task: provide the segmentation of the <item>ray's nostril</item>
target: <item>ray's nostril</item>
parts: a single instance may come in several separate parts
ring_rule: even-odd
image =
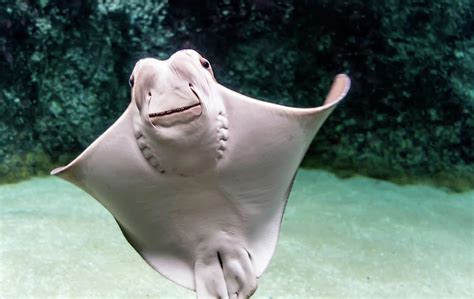
[[[151,92],[148,92],[148,96],[151,96]]]
[[[191,87],[193,87],[192,83],[189,83],[189,87],[193,88]]]

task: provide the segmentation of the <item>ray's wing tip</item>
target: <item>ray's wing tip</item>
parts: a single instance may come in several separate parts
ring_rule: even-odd
[[[335,80],[342,81],[344,84],[344,89],[342,95],[341,93],[341,97],[345,97],[350,89],[351,87],[351,80],[349,76],[347,74],[341,73],[336,76]]]
[[[351,85],[351,81],[348,75],[344,74],[338,74],[334,79],[334,80],[327,97],[324,103],[324,105],[333,104],[335,104],[341,101],[347,94],[350,89]]]
[[[60,173],[62,171],[63,167],[57,167],[50,171],[50,175],[56,175]]]
[[[66,170],[67,166],[59,166],[61,167],[54,168],[54,169],[50,171],[50,175],[57,176],[61,174]]]

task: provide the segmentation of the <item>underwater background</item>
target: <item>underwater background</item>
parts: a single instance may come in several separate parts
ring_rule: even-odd
[[[308,107],[321,105],[335,74],[346,73],[352,79],[352,87],[348,95],[324,124],[308,151],[290,197],[277,250],[269,268],[260,281],[256,297],[300,296],[415,297],[474,297],[474,1],[423,0],[283,1],[206,1],[98,1],[10,1],[0,0],[0,183],[0,252],[0,297],[48,296],[117,297],[193,297],[193,293],[172,284],[150,269],[125,241],[110,215],[85,193],[59,179],[41,177],[57,166],[65,164],[82,151],[118,118],[131,100],[128,79],[136,61],[144,57],[167,58],[178,49],[194,48],[210,61],[217,81],[246,95],[289,106]]]

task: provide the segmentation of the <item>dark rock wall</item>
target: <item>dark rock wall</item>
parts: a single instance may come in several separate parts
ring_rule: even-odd
[[[348,73],[353,81],[353,87],[346,101],[334,112],[315,140],[305,160],[305,165],[329,168],[344,174],[359,173],[396,180],[429,179],[437,178],[438,182],[459,190],[473,185],[474,161],[473,141],[474,131],[474,2],[438,0],[382,1],[229,1],[117,1],[110,3],[103,1],[41,1],[2,2],[0,13],[0,85],[0,178],[11,180],[43,172],[81,151],[113,122],[125,108],[129,101],[128,77],[136,60],[148,56],[166,58],[179,48],[195,48],[210,60],[219,81],[245,94],[281,104],[303,107],[320,105],[334,76],[341,72]]]

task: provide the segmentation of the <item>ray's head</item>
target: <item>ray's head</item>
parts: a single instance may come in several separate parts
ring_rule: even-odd
[[[211,84],[215,81],[210,63],[195,50],[180,50],[166,60],[160,60],[152,58],[146,58],[137,62],[129,80],[132,91],[132,100],[137,106],[142,120],[147,124],[156,128],[168,128],[184,125],[191,126],[206,116],[211,105]]]

